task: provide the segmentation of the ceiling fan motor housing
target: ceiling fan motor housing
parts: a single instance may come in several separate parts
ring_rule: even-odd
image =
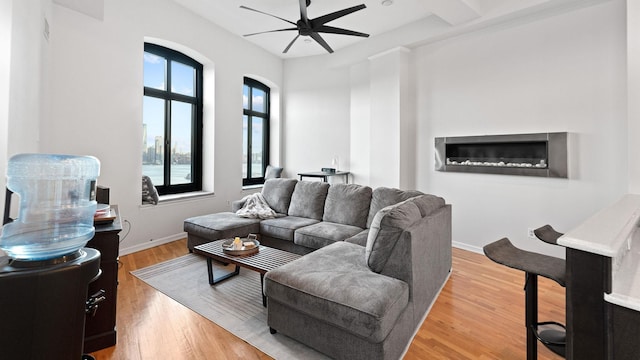
[[[239,7],[276,18],[296,26],[295,28],[290,28],[273,30],[243,35],[250,36],[267,33],[298,30],[298,34],[294,38],[287,46],[282,53],[287,53],[299,36],[310,36],[328,52],[333,54],[333,50],[321,36],[320,33],[324,33],[365,37],[370,35],[354,31],[325,25],[327,23],[352,13],[366,8],[366,5],[362,4],[327,14],[314,19],[307,18],[307,8],[311,2],[310,0],[299,0],[301,18],[295,23],[286,19],[258,10],[242,6]]]

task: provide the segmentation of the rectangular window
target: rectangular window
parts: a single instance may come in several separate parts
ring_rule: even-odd
[[[260,82],[249,78],[245,78],[243,90],[243,171],[243,185],[251,185],[264,183],[264,173],[266,168],[269,163],[269,99],[270,89],[265,85]]]
[[[144,62],[143,134],[142,158],[143,166],[143,175],[149,176],[161,195],[202,190],[202,80],[203,66],[193,59],[179,52],[153,44],[145,43]]]

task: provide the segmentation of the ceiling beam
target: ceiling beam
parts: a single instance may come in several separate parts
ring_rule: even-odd
[[[424,3],[427,10],[453,26],[457,25],[479,18],[481,15],[479,8],[478,0],[425,0]]]
[[[70,9],[84,14],[99,20],[104,20],[104,0],[53,0],[54,3]]]

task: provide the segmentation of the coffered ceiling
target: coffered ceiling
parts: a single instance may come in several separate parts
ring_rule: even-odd
[[[308,18],[314,18],[363,3],[366,8],[330,22],[326,25],[343,28],[369,34],[369,38],[332,34],[321,34],[335,52],[357,44],[364,46],[384,34],[397,33],[397,46],[409,46],[416,43],[427,42],[432,38],[440,38],[448,34],[457,34],[501,21],[507,21],[537,13],[563,10],[570,7],[583,6],[605,0],[311,0],[308,10]],[[284,55],[283,51],[298,33],[296,30],[267,33],[246,37],[242,35],[253,33],[294,27],[276,16],[296,23],[300,17],[299,0],[172,0],[223,28],[257,45],[278,56],[285,58],[309,56],[328,53],[320,45],[307,36],[301,36]],[[273,15],[271,16],[240,8],[243,6]],[[411,33],[413,29],[433,29],[433,32],[419,30],[420,34]],[[402,36],[404,28],[410,32],[410,36]]]
[[[400,46],[410,47],[477,30],[495,24],[548,15],[611,0],[312,0],[307,10],[307,17],[311,19],[364,3],[366,8],[329,22],[325,25],[366,33],[370,37],[361,37],[333,34],[320,34],[335,52],[352,47],[366,47],[378,51]],[[299,32],[294,30],[273,32],[244,37],[248,34],[295,27],[289,22],[296,23],[300,18],[300,0],[171,0],[196,14],[282,58],[288,58],[327,54],[326,50],[308,36],[300,36],[286,54],[282,53]],[[71,8],[101,20],[104,14],[105,0],[52,0],[57,4]],[[247,7],[258,11],[251,11],[240,7]]]

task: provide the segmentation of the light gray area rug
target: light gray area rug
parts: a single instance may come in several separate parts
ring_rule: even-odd
[[[325,360],[329,358],[304,345],[281,334],[270,334],[267,324],[266,308],[262,307],[262,300],[259,273],[241,267],[240,274],[213,286],[209,285],[205,258],[195,254],[188,254],[181,257],[131,272],[131,274],[183,305],[207,318],[275,359],[312,359]],[[218,276],[234,270],[232,265],[225,267],[214,262],[214,276]]]

